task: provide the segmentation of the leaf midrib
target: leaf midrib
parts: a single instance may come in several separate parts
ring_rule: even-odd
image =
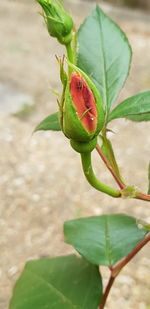
[[[110,267],[112,264],[112,252],[110,244],[110,237],[109,233],[110,235],[109,230],[108,217],[105,217],[105,239],[106,253],[106,257],[108,261]]]

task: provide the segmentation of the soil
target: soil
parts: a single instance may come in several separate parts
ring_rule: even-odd
[[[59,46],[56,40],[49,37],[43,25],[43,21],[39,13],[39,8],[34,2],[27,0],[6,0],[0,2],[0,34],[1,38],[0,51],[1,56],[0,71],[0,83],[7,86],[32,98],[35,107],[27,113],[24,109],[15,116],[10,113],[11,109],[6,113],[0,112],[0,194],[1,198],[0,209],[0,284],[1,288],[0,301],[0,309],[7,308],[14,284],[27,260],[34,259],[45,256],[54,256],[68,254],[74,250],[63,242],[63,221],[79,217],[115,213],[124,213],[150,222],[150,208],[148,203],[134,200],[117,200],[100,193],[90,187],[84,178],[82,173],[79,155],[72,150],[61,132],[43,132],[32,135],[35,125],[45,117],[57,109],[55,96],[51,93],[51,89],[60,90],[59,74],[55,54],[60,55],[64,54],[64,49]],[[138,124],[123,120],[112,121],[110,128],[116,133],[110,135],[122,173],[127,183],[136,186],[145,192],[147,191],[147,169],[150,157],[150,123],[142,123]],[[103,9],[118,22],[127,34],[133,49],[133,61],[130,76],[126,85],[120,96],[121,99],[150,88],[150,24],[149,15],[139,11],[126,11],[102,4]],[[122,272],[117,279],[108,301],[106,308],[139,309],[145,309],[150,303],[150,253],[148,245],[138,255]],[[71,1],[69,5],[78,26],[90,11],[94,4]],[[94,155],[96,171],[103,181],[111,185],[116,185],[95,152]],[[105,278],[107,278],[107,271],[103,268]],[[69,3],[65,1],[66,7]]]

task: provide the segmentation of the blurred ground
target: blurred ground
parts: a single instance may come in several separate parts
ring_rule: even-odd
[[[0,50],[1,57],[0,68],[0,84],[3,90],[7,89],[7,99],[10,99],[10,111],[5,109],[1,96],[0,127],[0,246],[0,309],[6,309],[13,285],[21,270],[27,260],[37,258],[41,256],[52,256],[66,254],[74,250],[63,242],[62,229],[64,221],[81,216],[99,215],[106,213],[124,213],[144,219],[150,222],[150,208],[148,203],[131,200],[116,200],[99,193],[89,186],[82,174],[79,156],[71,150],[67,141],[61,133],[37,133],[31,136],[35,125],[46,116],[56,110],[56,99],[49,89],[60,89],[60,84],[58,78],[58,68],[54,54],[62,55],[64,51],[55,40],[50,39],[42,23],[42,18],[38,14],[39,8],[33,1],[7,0],[0,2],[0,35],[1,39]],[[129,184],[136,184],[142,191],[147,191],[147,168],[150,156],[150,123],[135,124],[122,120],[112,122],[111,129],[117,133],[112,136],[112,141],[115,148],[117,157],[124,177]],[[103,5],[104,10],[117,21],[126,32],[133,48],[133,62],[129,79],[120,97],[124,98],[137,92],[150,88],[150,19],[148,15],[141,12],[113,9],[109,6]],[[145,309],[150,303],[150,254],[148,245],[134,260],[131,264],[127,266],[117,280],[108,302],[107,309],[121,308],[126,309]],[[78,25],[82,22],[84,17],[89,13],[94,4],[73,1],[68,5]],[[12,92],[16,94],[21,93],[25,101],[22,109],[15,118],[11,113],[11,98]],[[101,175],[101,179],[112,185],[112,179],[95,153],[97,175]],[[33,102],[35,108],[26,108],[26,104]]]

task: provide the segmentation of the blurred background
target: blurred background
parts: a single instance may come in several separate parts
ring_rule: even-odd
[[[63,221],[85,216],[100,215],[106,213],[125,213],[150,222],[150,205],[141,201],[129,200],[116,200],[102,194],[91,188],[83,177],[79,155],[71,149],[68,142],[60,132],[40,132],[33,135],[32,133],[36,125],[45,117],[57,110],[56,97],[52,94],[51,89],[62,91],[59,79],[59,71],[55,55],[62,56],[65,52],[64,48],[59,45],[56,40],[49,37],[40,14],[40,7],[33,0],[6,0],[0,2],[0,53],[1,57],[0,66],[0,291],[0,309],[7,308],[14,282],[18,277],[27,260],[41,257],[61,255],[70,253],[74,250],[63,242]],[[127,35],[133,50],[133,59],[129,78],[117,101],[150,88],[150,0],[111,0],[98,2],[104,12],[120,25]],[[138,124],[123,120],[114,120],[109,127],[116,133],[110,135],[122,174],[128,184],[135,185],[143,191],[147,192],[147,169],[150,158],[150,123],[142,123]],[[107,304],[107,309],[121,308],[126,309],[147,309],[150,304],[150,251],[147,245],[142,251],[124,270],[117,279]],[[64,0],[65,7],[73,15],[77,28],[95,6],[95,1]],[[106,183],[116,186],[95,152],[94,155],[96,174]],[[107,279],[107,273],[104,268],[104,273]]]
[[[103,2],[107,2],[114,5],[121,6],[125,6],[133,8],[148,9],[150,9],[150,1],[148,0],[106,0]]]

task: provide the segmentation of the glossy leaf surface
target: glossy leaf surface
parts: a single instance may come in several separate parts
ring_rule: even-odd
[[[114,215],[106,215],[95,217],[91,217],[78,219],[65,222],[64,229],[65,241],[70,244],[83,256],[89,261],[94,264],[98,265],[102,265],[111,266],[130,253],[133,249],[145,236],[147,232],[144,228],[140,229],[135,218],[120,214]]]
[[[61,129],[59,122],[58,116],[58,112],[53,114],[52,114],[47,117],[41,122],[38,124],[34,131],[35,132],[40,130],[44,130],[45,132],[45,130],[60,131]]]
[[[130,120],[138,122],[143,121],[150,121],[150,90],[143,92],[131,97],[130,97],[119,104],[111,113],[109,117],[109,121],[110,121],[117,118],[126,118]]]
[[[99,303],[100,303],[102,295],[102,284],[99,272],[98,267],[88,263],[87,261],[74,255],[31,261],[27,263],[23,272],[15,286],[9,309],[59,309],[97,309]]]
[[[90,16],[84,22],[79,29],[78,36],[78,60],[77,65],[92,79],[96,86],[99,90],[102,96],[104,107],[109,110],[111,106],[115,101],[120,91],[121,90],[128,75],[130,66],[132,52],[126,36],[122,30],[97,6]]]
[[[106,135],[105,137],[101,136],[102,143],[101,148],[101,150],[102,152],[109,162],[111,166],[115,172],[119,179],[121,179],[121,181],[123,181],[121,177],[121,176],[118,165],[117,164],[115,156],[112,145],[109,139],[107,139]]]

